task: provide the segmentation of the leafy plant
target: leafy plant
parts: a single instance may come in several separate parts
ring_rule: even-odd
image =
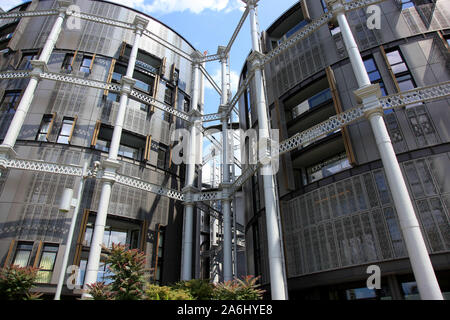
[[[31,267],[21,267],[14,265],[1,269],[0,274],[0,299],[5,300],[35,300],[39,299],[42,294],[40,293],[30,293],[30,291],[34,286],[39,269]]]
[[[111,284],[98,283],[89,286],[89,292],[96,300],[139,300],[144,296],[146,283],[145,276],[145,254],[136,249],[130,250],[123,245],[113,243],[111,249],[103,247],[107,254],[105,256],[105,262],[112,273],[108,278],[112,280]]]
[[[188,290],[195,300],[211,300],[214,295],[214,286],[206,279],[193,279],[188,281],[183,281],[176,283],[174,287],[180,289]]]
[[[168,287],[169,286],[161,286],[153,284],[149,284],[146,289],[145,295],[147,300],[195,300],[189,291],[185,289]]]
[[[219,300],[261,300],[262,296],[265,291],[258,288],[260,285],[256,283],[260,277],[248,276],[241,279],[237,279],[221,283],[216,284],[214,290],[214,299]]]

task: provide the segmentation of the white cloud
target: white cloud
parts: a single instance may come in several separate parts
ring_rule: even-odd
[[[18,0],[0,0],[0,8],[1,8],[5,11],[7,11],[26,1]]]
[[[230,74],[231,90],[234,94],[237,90],[237,89],[239,81],[239,74],[231,69]],[[214,73],[210,74],[213,79],[219,87],[220,89],[221,87],[221,68],[216,68],[218,69],[215,69]],[[205,81],[205,88],[208,89],[214,90],[214,89],[210,83],[206,78]]]
[[[198,14],[206,10],[219,11],[223,11],[226,13],[237,9],[243,11],[243,2],[240,0],[155,0],[151,1],[139,0],[130,0],[124,5],[131,7],[150,13],[167,14],[167,13],[189,11],[193,13]],[[123,1],[119,0],[109,0],[109,1],[123,4]],[[0,0],[1,2],[6,0]]]

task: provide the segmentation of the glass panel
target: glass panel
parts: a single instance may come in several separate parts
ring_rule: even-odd
[[[350,289],[346,290],[346,294],[347,300],[356,300],[363,299],[376,298],[376,293],[374,289],[362,288],[357,288],[355,289]]]
[[[400,63],[398,64],[391,65],[392,71],[393,71],[395,75],[396,74],[403,72],[408,71],[408,69],[405,63]]]
[[[60,134],[65,136],[69,136],[72,130],[73,122],[73,120],[64,120],[64,122],[61,129]]]
[[[43,252],[39,266],[39,268],[43,269],[44,270],[52,270],[53,268],[56,257],[56,252]]]
[[[418,289],[416,282],[407,282],[401,284],[405,300],[420,300],[420,297]]]
[[[127,244],[127,232],[125,231],[116,230],[112,230],[111,233],[109,246],[111,247],[113,243],[115,244],[119,244],[119,243],[124,245]]]
[[[386,55],[390,64],[392,65],[397,64],[403,62],[403,60],[398,50],[397,50],[390,52],[386,53]]]
[[[28,263],[30,257],[31,251],[24,251],[20,250],[22,251],[17,251],[14,261],[12,264],[12,265],[16,265],[20,267],[25,267],[29,264]]]
[[[92,238],[93,228],[92,226],[87,226],[86,229],[85,233],[84,240],[83,244],[86,246],[90,246]]]
[[[67,136],[59,136],[57,142],[58,143],[65,144],[69,144],[69,137]]]
[[[402,92],[414,89],[415,88],[414,84],[412,80],[406,80],[404,81],[398,82],[399,87],[401,92]]]

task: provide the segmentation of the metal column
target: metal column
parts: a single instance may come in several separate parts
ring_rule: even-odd
[[[262,166],[261,170],[264,174],[263,178],[265,202],[266,226],[267,232],[271,293],[273,300],[284,300],[288,299],[284,268],[281,241],[281,235],[277,217],[277,202],[275,188],[274,177],[271,173],[272,167],[270,163]],[[256,90],[255,94],[260,137],[260,141],[264,139],[270,139],[269,131],[270,127],[267,112],[267,108],[263,80],[260,47],[258,25],[256,13],[256,4],[259,0],[248,0],[247,4],[250,11],[250,20],[252,43],[253,52],[249,58],[252,62],[252,67],[255,71],[254,81]]]
[[[116,172],[120,165],[117,159],[124,120],[128,101],[128,97],[136,80],[132,78],[134,70],[140,41],[144,28],[148,25],[148,20],[144,19],[136,15],[134,23],[136,27],[134,43],[131,52],[126,74],[122,79],[122,84],[120,102],[119,108],[115,124],[108,157],[102,164],[103,170],[103,174],[101,178],[102,182],[102,187],[97,215],[93,232],[86,272],[84,287],[85,293],[81,296],[84,298],[90,298],[90,295],[86,293],[88,289],[87,285],[97,282],[97,276],[101,254],[101,248],[107,217],[112,188],[115,178]]]
[[[433,300],[444,300],[442,296],[420,228],[420,226],[414,211],[413,205],[389,136],[383,117],[383,110],[379,101],[381,93],[378,85],[372,85],[366,70],[355,40],[345,15],[344,7],[340,0],[332,0],[327,2],[336,15],[353,70],[355,74],[359,87],[355,94],[360,101],[362,102],[366,117],[370,122],[385,171],[386,175],[392,194],[399,220],[400,225],[420,294],[422,299]]]

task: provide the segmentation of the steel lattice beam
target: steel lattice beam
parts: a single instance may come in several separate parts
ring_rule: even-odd
[[[120,184],[135,188],[141,190],[149,192],[176,200],[183,201],[185,197],[183,193],[176,190],[171,189],[163,187],[147,182],[143,181],[139,179],[118,174],[117,173],[115,181]]]
[[[9,79],[13,79],[26,78],[30,77],[31,72],[29,71],[24,70],[22,71],[10,71],[0,72],[0,80]]]
[[[435,85],[432,85],[424,87],[418,88],[397,94],[387,96],[380,98],[380,102],[384,110],[385,109],[391,109],[401,107],[412,104],[424,102],[428,102],[444,98],[450,96],[450,81],[449,81]]]
[[[45,161],[31,160],[15,159],[11,159],[7,161],[6,165],[8,168],[21,170],[42,172],[67,175],[72,176],[82,176],[83,171],[82,167],[73,165],[66,165],[53,163],[43,162]]]
[[[131,30],[135,30],[137,28],[134,24],[121,21],[103,17],[92,14],[78,12],[76,11],[68,11],[68,15],[88,21],[104,24]]]
[[[24,11],[5,13],[0,13],[0,19],[28,18],[32,17],[47,16],[55,15],[59,14],[59,10],[55,9],[51,9],[53,10],[32,11]]]

